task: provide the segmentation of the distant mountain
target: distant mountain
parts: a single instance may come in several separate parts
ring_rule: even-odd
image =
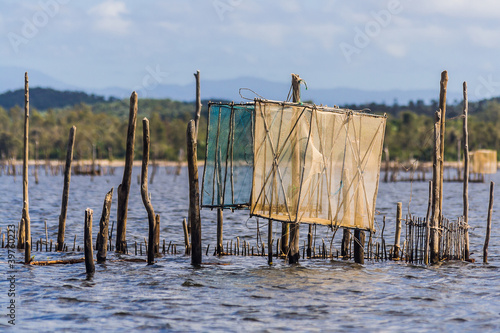
[[[49,88],[30,88],[30,107],[41,110],[45,110],[51,108],[61,108],[66,106],[70,106],[81,103],[90,104],[105,102],[106,100],[103,96],[89,95],[83,92],[65,91],[60,91]],[[0,104],[3,108],[8,109],[16,105],[23,107],[24,105],[24,88],[12,91],[8,91],[0,95]]]
[[[381,103],[391,105],[396,102],[402,105],[406,104],[410,101],[422,100],[427,103],[438,98],[439,91],[431,89],[427,90],[382,90],[372,91],[350,88],[337,88],[327,89],[314,87],[314,82],[308,82],[308,90],[302,85],[302,100],[312,100],[315,104],[334,105]],[[286,100],[290,87],[290,83],[284,82],[276,82],[250,77],[244,77],[235,79],[221,80],[201,80],[201,98],[208,100],[231,100],[237,102],[245,102],[258,96],[251,91],[243,89],[240,96],[239,88],[249,88],[264,98],[275,100]],[[29,70],[31,87],[43,87],[64,90],[82,91],[91,94],[108,97],[112,96],[121,99],[130,97],[131,91],[120,87],[111,87],[103,89],[84,89],[64,83],[36,70]],[[193,77],[193,83],[186,85],[175,85],[171,84],[159,85],[152,89],[138,89],[139,98],[152,98],[159,99],[168,98],[181,101],[193,101],[195,97],[195,86]],[[18,68],[0,67],[2,78],[0,82],[0,92],[22,88],[24,84],[24,70]],[[462,92],[448,91],[448,102],[453,103],[462,99]]]

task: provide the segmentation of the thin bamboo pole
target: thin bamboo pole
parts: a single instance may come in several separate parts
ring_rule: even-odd
[[[440,170],[440,160],[442,157],[440,151],[440,131],[441,113],[440,110],[435,113],[436,119],[434,127],[434,139],[433,174],[433,188],[432,221],[430,229],[430,262],[435,265],[439,260],[439,245],[440,241],[439,236],[439,222],[441,221],[440,204],[440,198],[441,194],[440,191],[442,180]]]
[[[199,126],[199,122],[202,106],[201,102],[200,85],[200,72],[198,69],[197,71],[194,75],[196,79],[196,109],[194,121],[195,121],[195,128],[196,132],[195,137],[197,141],[198,135]]]
[[[488,262],[488,248],[491,232],[491,220],[493,209],[494,186],[494,182],[492,181],[491,180],[490,187],[489,206],[488,211],[487,224],[485,240],[483,250],[483,262],[486,263]]]
[[[445,128],[446,106],[447,88],[448,78],[448,74],[446,70],[441,73],[440,88],[439,107],[441,111],[440,134],[440,173],[439,196],[439,217],[442,218],[443,189],[444,162],[444,142]]]
[[[147,257],[147,261],[148,265],[154,264],[155,229],[156,223],[154,210],[149,198],[148,187],[148,174],[149,152],[150,141],[149,122],[148,118],[143,118],[143,152],[141,174],[141,197],[144,205],[146,209],[148,215],[149,227],[148,240]]]
[[[28,167],[29,145],[29,85],[28,74],[26,71],[25,76],[25,111],[24,134],[24,144],[23,167],[23,208],[22,215],[24,222],[24,229],[25,233],[24,238],[25,260],[25,264],[29,264],[31,260],[31,236],[30,223],[29,208],[28,185]]]
[[[202,260],[201,235],[201,225],[199,201],[198,169],[196,152],[197,154],[197,143],[195,135],[195,124],[193,120],[191,120],[188,125],[187,130],[187,150],[188,162],[189,184],[189,209],[191,228],[191,255],[192,253],[191,264],[196,266],[200,265]]]
[[[219,256],[223,254],[223,212],[222,208],[217,208],[217,247],[216,251]]]
[[[273,255],[273,249],[272,244],[273,238],[272,240],[273,226],[273,222],[272,220],[268,220],[268,264],[271,265],[272,265],[273,261],[272,257]]]
[[[292,202],[294,206],[292,210],[295,217],[295,223],[290,224],[290,234],[288,258],[290,264],[298,263],[300,255],[299,250],[299,231],[300,227],[298,219],[299,211],[299,188],[301,187],[300,180],[300,149],[298,139],[299,141],[299,131],[296,125],[292,139],[293,148],[292,157],[292,185],[293,191],[292,198]],[[294,103],[300,103],[300,77],[296,74],[292,74],[292,94]],[[298,120],[298,115],[294,115],[291,122],[296,123]]]
[[[394,249],[393,253],[394,253],[393,257],[394,259],[398,259],[401,257],[399,256],[400,250],[400,239],[401,235],[402,219],[402,202],[398,202],[397,204],[396,221],[396,227],[395,238]]]
[[[129,120],[127,134],[126,153],[125,164],[122,182],[118,187],[117,225],[116,236],[116,252],[123,253],[126,251],[126,230],[127,218],[128,202],[130,190],[134,153],[136,121],[138,106],[138,97],[135,91],[131,95],[130,99],[129,114]]]
[[[464,259],[469,261],[470,257],[469,243],[468,218],[468,213],[469,207],[468,194],[469,172],[469,158],[468,135],[468,106],[467,83],[463,81],[463,96],[464,100],[463,111],[463,141],[464,159],[463,182],[463,212],[465,228],[464,245]]]
[[[65,231],[67,212],[69,194],[69,190],[71,177],[71,166],[73,158],[74,140],[75,142],[76,127],[72,126],[70,130],[69,135],[67,150],[65,169],[64,176],[64,183],[62,197],[61,212],[59,216],[59,227],[58,232],[57,251],[62,251],[64,245]]]

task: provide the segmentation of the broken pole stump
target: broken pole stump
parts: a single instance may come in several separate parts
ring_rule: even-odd
[[[187,151],[188,163],[189,185],[189,212],[191,227],[191,261],[192,265],[199,266],[202,260],[201,235],[201,221],[200,217],[199,194],[198,168],[197,161],[197,143],[195,135],[196,133],[195,124],[193,120],[191,120],[188,125],[187,130]]]
[[[129,120],[127,134],[126,153],[125,164],[122,182],[118,187],[117,223],[116,238],[116,252],[123,253],[126,251],[126,229],[127,217],[128,201],[130,190],[132,172],[134,155],[134,147],[135,139],[136,121],[138,105],[138,97],[135,91],[131,95],[130,99],[129,114]]]
[[[64,181],[62,197],[61,212],[59,216],[59,224],[57,246],[57,251],[61,251],[63,250],[65,234],[65,229],[67,214],[68,201],[69,195],[69,191],[71,176],[71,166],[73,157],[74,141],[75,141],[76,127],[72,126],[70,130],[69,135],[67,150],[66,161],[64,175]]]
[[[342,259],[346,260],[347,259],[349,258],[349,254],[350,238],[350,230],[347,228],[343,228],[343,235],[341,247],[341,253]]]
[[[96,247],[97,253],[96,255],[98,263],[102,263],[106,261],[107,252],[108,236],[110,210],[112,202],[113,188],[107,193],[105,197],[103,206],[102,213],[99,225],[99,232],[97,236],[96,243]]]
[[[143,154],[142,158],[141,179],[141,195],[143,203],[146,209],[148,215],[149,229],[148,237],[147,258],[147,264],[150,265],[154,264],[154,256],[155,252],[154,250],[155,244],[155,232],[156,218],[153,207],[151,203],[149,198],[148,187],[148,174],[149,152],[150,141],[149,122],[148,118],[143,118]]]
[[[183,222],[184,242],[185,244],[185,254],[188,255],[190,254],[190,243],[188,229],[187,221],[184,217]]]
[[[488,261],[488,248],[491,232],[491,220],[493,209],[494,186],[494,182],[492,181],[491,180],[490,187],[489,205],[488,212],[487,223],[485,239],[483,250],[483,263],[487,263]]]
[[[273,255],[272,240],[273,224],[272,220],[268,220],[268,264],[271,265],[272,265],[273,261],[272,257]]]
[[[160,255],[160,215],[158,214],[156,214],[155,219],[154,238],[154,254],[156,255]],[[163,243],[163,248],[165,247],[165,243]]]
[[[95,271],[95,267],[93,258],[92,235],[92,224],[93,210],[88,207],[85,211],[84,235],[84,250],[85,260],[86,274],[92,276]]]

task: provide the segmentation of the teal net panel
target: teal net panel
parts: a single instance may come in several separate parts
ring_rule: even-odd
[[[253,122],[254,104],[214,104],[209,104],[206,155],[202,186],[202,207],[215,208],[245,208],[249,207],[252,184],[253,162]]]

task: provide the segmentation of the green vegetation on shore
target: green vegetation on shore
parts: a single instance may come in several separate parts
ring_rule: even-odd
[[[92,144],[96,146],[98,158],[108,159],[110,153],[113,158],[124,158],[128,115],[128,100],[105,100],[100,96],[79,95],[78,104],[71,104],[75,99],[75,93],[65,92],[57,92],[57,96],[61,98],[68,94],[68,100],[58,100],[57,105],[68,105],[63,107],[52,107],[45,109],[30,108],[30,152],[34,155],[35,141],[38,141],[38,159],[64,159],[70,126],[76,125],[77,129],[75,145],[75,159],[90,159],[92,152]],[[391,160],[397,159],[401,161],[413,158],[423,161],[429,161],[432,155],[433,117],[438,102],[426,104],[421,101],[407,105],[393,105],[375,104],[342,106],[352,109],[369,109],[374,113],[388,115],[385,144],[389,148]],[[151,139],[151,158],[177,161],[180,149],[185,149],[186,141],[185,137],[187,122],[194,117],[195,103],[182,102],[169,100],[139,99],[139,108],[136,137],[136,159],[140,159],[142,150],[142,117],[148,117],[150,121]],[[469,104],[469,150],[484,148],[500,150],[500,99],[491,99]],[[0,157],[5,158],[21,158],[24,111],[20,105],[6,107],[0,106]],[[447,114],[446,145],[446,160],[457,160],[457,144],[462,136],[462,103],[448,105]],[[207,101],[203,101],[202,115],[200,122],[198,150],[199,158],[204,157],[206,131]],[[23,95],[18,104],[23,104]]]

